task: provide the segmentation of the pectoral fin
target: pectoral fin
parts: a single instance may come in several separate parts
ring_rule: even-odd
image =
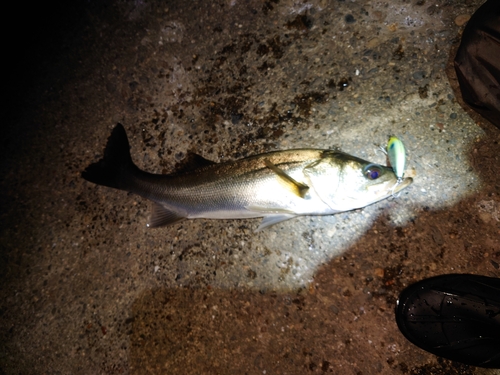
[[[267,157],[264,161],[265,165],[280,177],[283,182],[285,182],[290,191],[291,191],[299,197],[304,198],[310,188],[307,185],[297,181],[290,176],[271,162]]]
[[[178,213],[168,209],[161,205],[157,203],[153,203],[153,206],[150,220],[147,225],[149,228],[153,228],[163,226],[170,225],[180,221],[186,218],[186,217]]]

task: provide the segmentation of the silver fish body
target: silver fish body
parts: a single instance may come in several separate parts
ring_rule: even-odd
[[[259,230],[270,225],[301,215],[326,215],[363,207],[388,197],[393,193],[397,178],[391,168],[378,165],[341,152],[315,149],[300,149],[272,152],[225,163],[206,165],[188,172],[174,175],[158,175],[141,171],[132,161],[125,131],[119,123],[112,132],[105,150],[103,159],[91,165],[82,173],[82,177],[94,183],[132,192],[154,202],[153,212],[149,226],[154,227],[171,224],[184,219],[204,218],[209,219],[237,219],[263,217]],[[407,178],[397,184],[396,193],[411,184],[412,178]]]

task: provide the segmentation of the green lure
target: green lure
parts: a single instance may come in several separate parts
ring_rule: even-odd
[[[402,180],[405,171],[406,157],[406,153],[404,145],[402,141],[394,136],[390,136],[387,146],[387,153],[389,160],[391,166],[398,180],[398,182]]]

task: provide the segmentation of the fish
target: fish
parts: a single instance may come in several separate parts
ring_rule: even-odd
[[[398,180],[397,182],[400,183],[403,179],[405,171],[406,163],[406,154],[405,147],[403,143],[400,139],[395,136],[390,136],[387,146],[387,154],[390,164]]]
[[[139,169],[132,160],[129,142],[123,125],[117,123],[109,137],[101,159],[89,165],[81,174],[84,179],[95,184],[122,190],[136,194],[153,202],[153,208],[147,227],[159,227],[176,223],[186,219],[236,219],[263,218],[256,231],[298,216],[311,215],[328,215],[361,208],[391,196],[394,189],[398,192],[412,184],[412,178],[405,178],[394,188],[397,178],[392,169],[336,150],[320,149],[294,149],[270,152],[223,163],[216,163],[195,154],[190,154],[188,166],[172,174],[154,174]]]

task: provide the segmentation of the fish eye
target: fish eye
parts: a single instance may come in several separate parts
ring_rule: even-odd
[[[363,172],[364,176],[369,179],[372,180],[378,179],[382,174],[382,168],[379,166],[375,164],[371,164],[364,167]]]

